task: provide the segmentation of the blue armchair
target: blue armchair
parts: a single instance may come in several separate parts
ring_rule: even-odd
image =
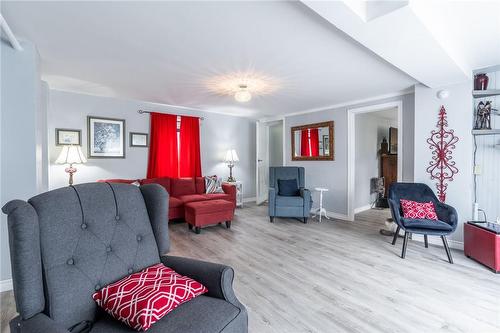
[[[388,199],[393,219],[398,227],[391,244],[395,245],[400,229],[404,229],[405,233],[401,257],[405,258],[408,241],[411,234],[420,234],[424,235],[424,239],[425,247],[428,248],[428,235],[440,236],[444,245],[450,264],[454,263],[452,257],[446,238],[446,236],[454,232],[457,228],[458,216],[457,211],[452,207],[439,201],[433,191],[426,184],[416,183],[401,183],[393,182],[389,189]],[[420,202],[433,201],[439,221],[423,219],[404,219],[400,205],[400,199],[405,199]]]
[[[274,220],[274,217],[297,217],[302,219],[305,224],[309,216],[312,205],[312,200],[310,191],[305,188],[305,169],[302,167],[270,167],[269,180],[269,194],[268,198],[269,202],[269,214],[271,224]],[[288,180],[291,179],[296,179],[299,192],[297,196],[285,196],[279,195],[279,189],[278,180]]]

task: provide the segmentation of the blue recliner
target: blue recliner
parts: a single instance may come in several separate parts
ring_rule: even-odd
[[[457,211],[452,207],[439,201],[435,194],[426,184],[418,183],[403,183],[393,182],[390,187],[388,196],[391,213],[393,218],[398,227],[391,244],[395,245],[400,229],[404,229],[405,233],[401,257],[405,259],[406,250],[409,238],[411,234],[420,234],[424,235],[425,248],[428,248],[428,235],[436,236],[440,236],[444,246],[450,263],[453,263],[452,256],[446,238],[446,236],[454,232],[457,228],[458,216]],[[404,199],[419,202],[433,202],[439,220],[415,219],[404,219],[400,204],[400,199]]]
[[[270,167],[269,180],[269,194],[268,198],[269,202],[269,210],[270,222],[272,223],[275,217],[294,217],[301,218],[305,224],[309,216],[312,205],[312,200],[310,191],[305,188],[305,169],[302,167]],[[294,196],[286,196],[280,195],[279,184],[279,180],[289,180],[292,179],[296,180],[299,192]]]

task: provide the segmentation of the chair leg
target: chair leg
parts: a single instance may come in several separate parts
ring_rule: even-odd
[[[231,227],[231,221],[229,220],[225,222],[227,230],[228,229]]]
[[[428,248],[428,236],[426,235],[424,235],[424,240],[425,248]]]
[[[444,246],[447,254],[448,259],[450,264],[453,264],[453,261],[450,249],[449,248],[447,240],[445,236],[443,236],[445,235],[441,236],[443,243]]]
[[[196,234],[200,234],[201,230],[201,228],[199,227],[195,227],[195,232]]]
[[[403,247],[402,246],[402,251],[401,258],[405,258],[407,246],[409,239],[410,233],[406,231],[405,231]]]
[[[274,216],[270,216],[270,223],[273,223],[274,221]]]
[[[398,237],[399,235],[400,230],[400,226],[398,226],[393,238],[392,245],[395,245]]]
[[[193,225],[188,223],[188,227],[190,231],[191,229],[192,231]]]
[[[303,219],[303,223],[306,224],[308,219],[309,218],[305,217]]]

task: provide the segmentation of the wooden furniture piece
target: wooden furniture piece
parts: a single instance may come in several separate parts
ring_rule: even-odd
[[[397,181],[397,176],[398,172],[397,167],[397,154],[381,154],[381,175],[384,179],[385,192],[384,195],[386,199],[388,196],[388,192],[389,188],[392,183]]]
[[[490,268],[496,273],[500,273],[500,225],[487,222],[467,222],[464,226],[464,252],[466,256],[473,259]]]

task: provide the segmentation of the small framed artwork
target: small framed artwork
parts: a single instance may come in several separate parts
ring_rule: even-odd
[[[125,120],[121,119],[105,118],[91,116],[87,116],[88,124],[88,157],[93,158],[125,158]]]
[[[56,135],[55,137],[57,146],[68,145],[81,145],[81,130],[73,129],[62,129],[56,128]]]
[[[146,133],[144,133],[130,132],[130,136],[129,141],[130,147],[148,147],[148,134]]]

